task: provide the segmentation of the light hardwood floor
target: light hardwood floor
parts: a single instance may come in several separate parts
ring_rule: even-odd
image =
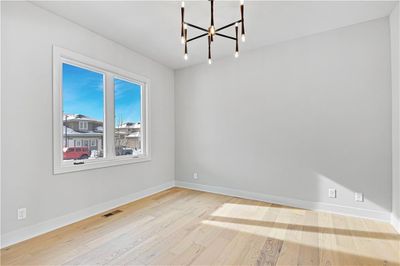
[[[1,251],[1,265],[56,265],[60,264],[73,265],[161,265],[288,265],[400,265],[400,235],[388,224],[375,221],[295,208],[226,196],[178,188],[173,188],[138,201],[119,207],[122,212],[108,218],[98,215],[43,235],[9,247]]]

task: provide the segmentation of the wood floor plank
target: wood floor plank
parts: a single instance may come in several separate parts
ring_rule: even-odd
[[[334,251],[337,250],[335,234],[331,233],[333,229],[331,214],[322,212],[318,214],[319,238],[319,243],[320,251],[319,256],[320,254],[319,263],[321,265],[338,265],[339,263],[337,259],[337,253]]]
[[[318,213],[311,211],[307,211],[304,218],[302,234],[302,238],[301,242],[302,244],[299,251],[298,264],[301,265],[319,265],[320,260],[320,256],[318,232],[318,226],[314,226],[318,224]],[[311,230],[310,228],[316,228]]]
[[[1,250],[1,265],[185,265],[400,265],[400,235],[388,224],[364,219],[308,210],[215,194],[179,188],[173,188],[154,195],[119,207],[122,212],[107,218],[97,215],[81,221]]]
[[[302,232],[302,228],[301,223],[299,225],[299,221],[303,221],[305,214],[306,210],[301,210],[289,209],[289,215],[287,225],[283,239],[284,240],[280,254],[279,259],[278,257],[277,265],[296,265],[297,263],[301,245],[298,243],[301,243]]]
[[[264,243],[263,247],[262,247],[259,255],[256,262],[256,265],[276,265],[276,264],[278,260],[283,243],[283,240],[280,240],[272,238],[267,238]]]

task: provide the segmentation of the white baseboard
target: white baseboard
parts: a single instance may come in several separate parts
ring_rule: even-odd
[[[234,189],[222,187],[205,185],[196,183],[177,181],[171,181],[160,185],[153,187],[113,200],[103,203],[72,213],[43,222],[10,232],[0,236],[1,242],[0,248],[3,248],[34,237],[54,230],[61,227],[68,225],[117,207],[137,200],[176,186],[191,189],[220,194],[273,203],[280,204],[307,209],[321,211],[326,211],[340,214],[360,217],[390,222],[400,234],[400,221],[396,219],[393,214],[371,210],[344,206],[318,202],[314,202],[276,196]]]
[[[96,205],[90,207],[82,210],[59,217],[14,231],[5,234],[1,236],[1,248],[3,248],[11,245],[34,237],[51,231],[56,229],[76,222],[120,206],[168,189],[174,187],[175,183],[174,180],[166,183],[140,191],[120,198]]]
[[[392,212],[391,219],[391,223],[392,225],[397,231],[398,232],[400,233],[400,221]]]
[[[346,215],[378,220],[386,222],[390,222],[391,218],[391,214],[388,212],[383,212],[372,210],[345,206],[326,203],[306,201],[297,199],[283,197],[264,194],[246,191],[223,187],[206,185],[195,183],[179,181],[175,180],[175,185],[179,187],[226,195],[267,202],[301,208],[312,210],[330,212],[338,214]]]

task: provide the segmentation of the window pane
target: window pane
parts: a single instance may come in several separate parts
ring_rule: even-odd
[[[142,153],[142,140],[141,136],[142,131],[141,126],[141,85],[123,80],[115,78],[114,81],[115,115],[115,152],[117,156],[126,155],[136,156]]]
[[[63,63],[62,70],[63,114],[63,156],[64,160],[86,159],[93,159],[103,157],[103,149],[104,145],[103,136],[104,106],[103,102],[104,86],[104,78],[103,74],[99,73],[75,66],[69,64]],[[78,149],[68,149],[68,147],[83,147]],[[96,143],[96,145],[88,145],[91,143]]]

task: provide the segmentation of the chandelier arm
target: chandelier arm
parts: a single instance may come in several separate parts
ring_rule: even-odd
[[[184,7],[181,7],[181,38],[185,37],[184,36]]]
[[[204,37],[208,35],[208,33],[204,33],[204,34],[199,35],[188,40],[186,41],[189,42],[195,40],[199,38]]]
[[[224,34],[218,33],[216,33],[216,35],[230,39],[235,40],[236,42],[236,38],[234,37],[229,36]]]
[[[209,34],[208,39],[208,59],[211,60],[211,37]]]
[[[187,38],[187,29],[184,30],[185,45],[185,54],[186,56],[188,52],[187,47],[187,41],[188,43]]]
[[[236,44],[235,49],[235,56],[238,56],[239,49],[238,42],[238,25],[236,25],[235,28],[235,37],[236,35],[235,42],[235,46]]]
[[[233,22],[220,28],[216,29],[216,32],[220,31],[229,27],[233,26],[237,23],[241,23],[242,21],[243,20],[240,20]]]
[[[194,25],[190,23],[185,22],[186,25],[200,30],[204,31],[208,33],[208,30],[204,28]]]
[[[244,35],[245,35],[244,19],[244,6],[242,3],[240,6],[241,20],[242,24],[241,22],[241,34]]]

